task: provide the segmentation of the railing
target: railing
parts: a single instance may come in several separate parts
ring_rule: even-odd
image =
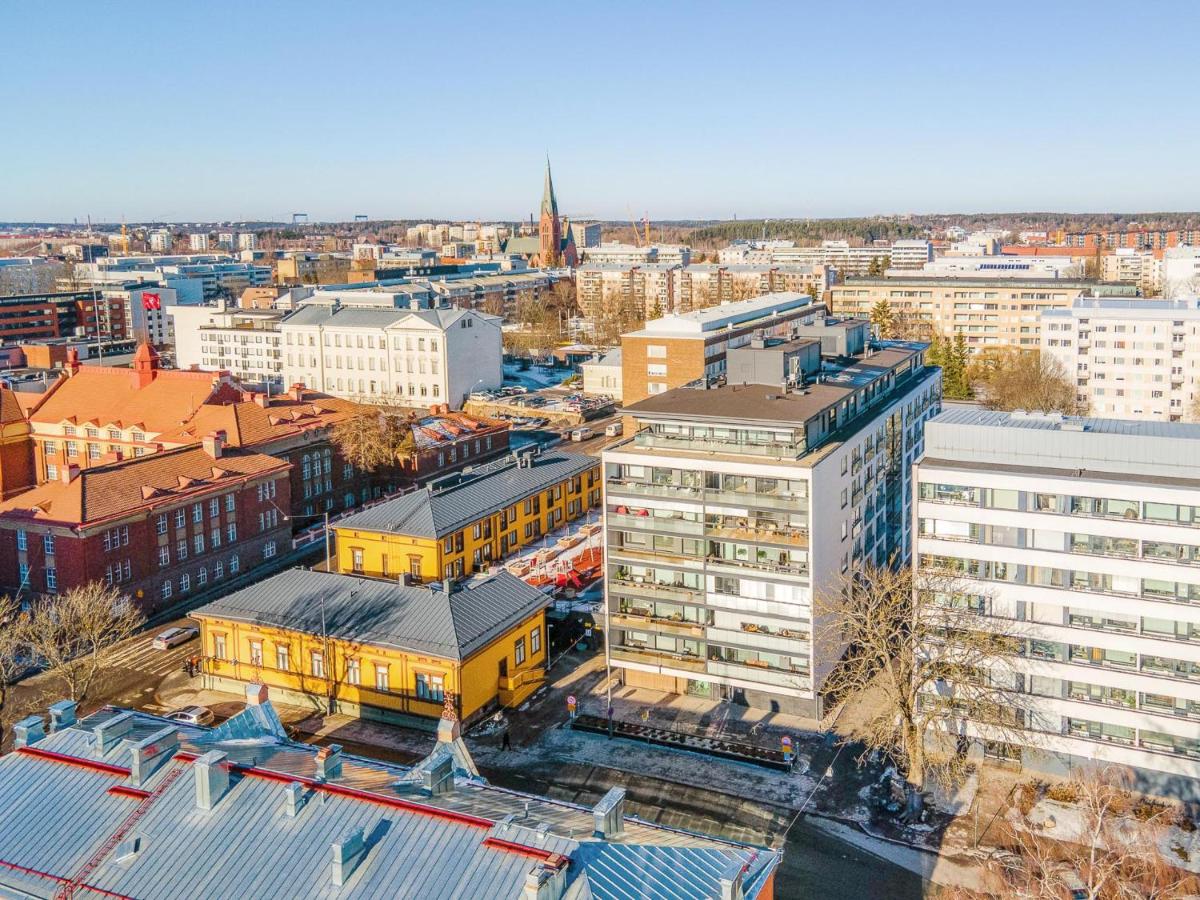
[[[793,529],[768,529],[739,526],[735,527],[716,526],[708,528],[706,534],[710,537],[740,542],[774,544],[808,548],[809,544],[809,536],[807,530]]]
[[[630,528],[666,534],[678,534],[692,536],[699,536],[704,533],[705,527],[703,522],[686,520],[675,518],[652,516],[644,516],[607,512],[605,515],[606,523],[613,527],[622,528]]]
[[[699,499],[703,492],[702,488],[698,487],[679,485],[665,485],[646,482],[626,481],[613,479],[606,482],[606,490],[610,493],[678,499],[685,498]]]
[[[649,614],[641,614],[634,612],[610,613],[610,620],[612,625],[643,630],[651,630],[683,636],[701,638],[705,636],[706,626],[702,623],[678,619],[659,617]]]
[[[683,450],[740,455],[762,456],[780,459],[795,459],[804,454],[806,445],[802,442],[787,443],[775,442],[761,444],[732,442],[699,438],[673,438],[640,431],[634,438],[635,446],[649,448]]]
[[[639,582],[612,578],[609,582],[610,593],[615,592],[629,593],[639,595],[647,595],[658,598],[688,601],[693,601],[702,597],[704,593],[703,588],[691,588],[684,585],[671,585],[654,582]]]
[[[610,656],[614,659],[624,659],[629,661],[697,672],[706,672],[706,663],[702,657],[658,651],[624,645],[611,647]]]
[[[501,705],[508,707],[522,702],[532,689],[544,682],[545,678],[545,670],[541,667],[519,670],[506,676],[502,676],[499,680],[498,699]]]
[[[748,568],[790,575],[808,575],[808,563],[782,564],[775,562],[756,560],[741,560],[724,558],[712,556],[707,556],[707,563],[711,566],[725,566],[743,569]]]

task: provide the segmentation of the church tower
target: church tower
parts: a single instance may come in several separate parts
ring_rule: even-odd
[[[554,191],[549,160],[547,157],[543,196],[541,204],[539,228],[540,246],[539,262],[541,266],[557,266],[561,264],[562,232],[562,223],[559,217],[557,203]]]

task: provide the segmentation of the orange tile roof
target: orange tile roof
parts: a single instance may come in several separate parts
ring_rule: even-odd
[[[20,398],[16,392],[8,388],[0,388],[0,426],[25,421],[26,417],[25,407],[22,406]]]
[[[216,431],[225,431],[229,446],[254,447],[317,428],[329,427],[353,414],[361,406],[353,402],[304,389],[298,400],[290,393],[273,396],[265,409],[252,400],[223,404],[209,404],[202,406],[180,427],[160,436],[161,441],[190,443]]]
[[[63,377],[51,387],[47,397],[31,414],[31,422],[56,424],[65,421],[81,424],[87,422],[103,426],[114,424],[124,428],[138,426],[153,434],[176,430],[204,403],[225,398],[232,399],[240,396],[240,391],[225,376],[211,372],[157,371],[155,379],[141,387],[134,369],[85,365],[72,375]]]
[[[78,525],[128,514],[143,508],[176,503],[243,476],[286,470],[290,464],[266,455],[228,448],[219,458],[210,457],[202,447],[194,445],[82,470],[69,484],[59,481],[48,482],[0,503],[0,516]]]

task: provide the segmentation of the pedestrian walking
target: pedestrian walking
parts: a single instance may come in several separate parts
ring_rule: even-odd
[[[502,735],[501,749],[504,751],[508,751],[512,749],[511,743],[510,730],[506,725]]]

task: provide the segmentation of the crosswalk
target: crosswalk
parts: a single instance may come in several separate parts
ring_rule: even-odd
[[[164,676],[182,669],[184,662],[188,657],[199,653],[199,641],[193,640],[169,650],[154,650],[151,645],[153,640],[162,629],[158,629],[125,641],[111,650],[106,660],[107,667],[129,669],[151,675]]]

